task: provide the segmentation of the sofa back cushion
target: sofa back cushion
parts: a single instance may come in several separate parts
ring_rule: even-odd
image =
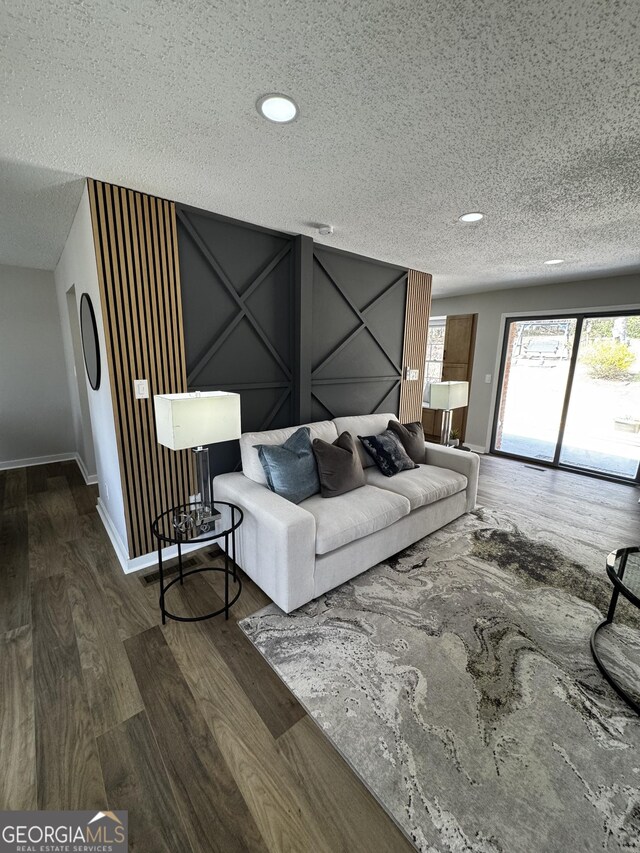
[[[240,439],[240,447],[243,474],[255,482],[267,486],[267,481],[264,470],[259,458],[255,445],[281,445],[298,430],[300,426],[292,426],[287,428],[257,432],[248,432],[243,434]],[[303,425],[309,427],[311,440],[318,438],[331,443],[339,436],[333,421],[324,421]]]
[[[345,431],[349,432],[354,439],[359,453],[363,468],[369,467],[375,464],[372,458],[359,440],[358,435],[362,435],[367,436],[380,434],[386,429],[390,420],[397,420],[396,415],[390,413],[376,414],[336,418],[332,421],[339,435]]]

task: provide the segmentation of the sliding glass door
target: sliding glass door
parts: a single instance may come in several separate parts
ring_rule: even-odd
[[[640,316],[585,318],[583,322],[560,456],[559,463],[626,479],[635,479],[640,455]]]
[[[509,321],[506,331],[506,348],[502,373],[502,391],[499,407],[497,428],[494,439],[495,450],[510,454],[552,462],[555,456],[558,434],[560,429],[576,325],[576,319],[530,319]]]
[[[499,392],[494,421],[491,451],[560,467],[567,467],[625,480],[637,480],[640,463],[640,315],[585,315],[515,318],[506,321]]]

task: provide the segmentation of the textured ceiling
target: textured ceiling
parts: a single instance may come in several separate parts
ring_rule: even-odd
[[[311,234],[316,223],[333,223],[336,233],[321,242],[435,273],[435,293],[450,293],[640,269],[640,40],[637,0],[392,0],[351,3],[340,0],[118,0],[3,0],[0,34],[0,157],[108,180],[279,229]],[[255,111],[255,100],[269,90],[289,93],[300,106],[300,119],[284,127],[266,123]],[[487,214],[483,223],[466,227],[455,221],[461,212],[480,209]],[[541,263],[552,256],[567,259],[563,267],[551,269]]]
[[[23,266],[42,269],[53,269],[57,263],[68,234],[82,192],[83,180],[73,175],[0,159],[0,264]]]

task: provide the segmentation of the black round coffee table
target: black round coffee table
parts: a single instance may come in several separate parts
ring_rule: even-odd
[[[605,665],[598,651],[596,638],[601,630],[612,623],[620,593],[636,607],[640,609],[640,545],[615,550],[608,555],[606,565],[607,574],[613,585],[613,591],[607,617],[595,627],[592,633],[590,642],[592,655],[598,667],[608,682],[616,691],[636,712],[640,714],[640,705],[637,700],[630,695],[629,689],[620,684]]]
[[[189,527],[185,525],[177,526],[176,521],[182,521],[197,508],[193,505],[184,505],[173,507],[157,517],[152,526],[153,533],[158,542],[158,566],[160,582],[160,596],[159,601],[163,625],[167,617],[177,621],[188,622],[200,621],[214,617],[224,612],[226,620],[229,615],[229,608],[238,600],[243,586],[237,572],[235,532],[243,521],[243,512],[238,506],[224,501],[215,501],[213,506],[214,514],[220,513],[219,519],[205,528]],[[225,578],[225,592],[224,605],[216,610],[202,615],[190,616],[179,616],[166,609],[165,596],[169,589],[177,583],[183,584],[185,578],[191,575],[209,571],[223,573]],[[224,539],[224,566],[201,566],[187,571],[183,570],[182,546],[186,544],[204,543]],[[162,553],[162,549],[169,545],[177,545],[178,557],[178,575],[165,584]],[[234,585],[233,596],[230,600],[230,581]]]

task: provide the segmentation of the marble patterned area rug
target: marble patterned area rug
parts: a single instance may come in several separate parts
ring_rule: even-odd
[[[489,853],[572,853],[640,850],[640,719],[606,684],[590,656],[590,632],[608,606],[612,588],[603,569],[607,550],[576,538],[574,529],[538,530],[528,518],[480,508],[289,616],[272,605],[242,622],[240,626],[419,850]],[[613,660],[619,660],[626,679],[640,680],[640,613],[625,602],[619,605],[620,624],[604,638]]]

